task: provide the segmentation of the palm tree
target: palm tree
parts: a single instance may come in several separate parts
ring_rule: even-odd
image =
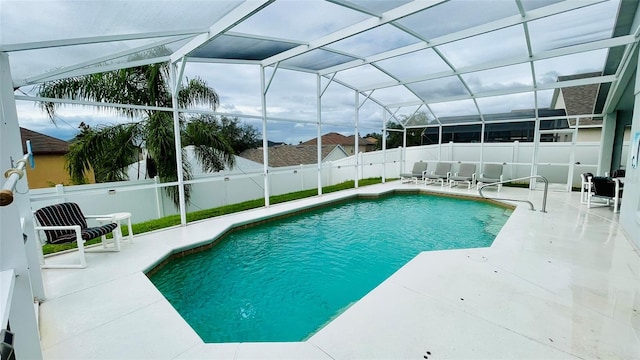
[[[149,163],[154,164],[161,182],[177,181],[176,152],[174,138],[173,113],[168,111],[103,106],[97,105],[102,109],[126,116],[133,121],[129,123],[92,128],[81,123],[80,133],[72,142],[66,158],[66,167],[73,181],[82,184],[92,169],[97,182],[126,180],[126,167],[139,160],[141,148],[146,148]],[[171,108],[172,102],[169,84],[169,67],[167,63],[162,63],[58,80],[40,85],[38,89],[39,96],[53,98],[80,99],[97,103],[129,104]],[[205,171],[220,171],[227,165],[233,165],[233,150],[224,137],[217,131],[218,127],[210,117],[188,118],[180,114],[180,135],[183,146],[194,145],[196,157]],[[204,104],[214,111],[219,103],[219,95],[200,78],[188,80],[178,93],[178,108]],[[41,102],[40,106],[54,123],[59,103]],[[192,171],[182,150],[184,180],[192,179]],[[178,207],[179,201],[177,187],[164,187],[167,193]],[[189,202],[189,186],[185,184],[185,200]]]

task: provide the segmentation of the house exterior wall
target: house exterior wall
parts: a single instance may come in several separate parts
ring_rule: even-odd
[[[29,166],[27,166],[27,177],[30,190],[31,189],[35,189],[53,187],[58,184],[69,185],[73,185],[70,177],[65,167],[65,160],[63,155],[53,154],[39,154],[34,156],[35,167],[33,169]],[[95,183],[93,172],[91,169],[87,175],[87,183],[91,184]]]
[[[601,135],[601,128],[599,127],[597,128],[583,128],[579,129],[577,139],[578,142],[585,142],[600,141]]]
[[[70,178],[65,169],[65,162],[62,155],[35,155],[34,158],[35,167],[33,169],[28,166],[27,169],[27,177],[30,189],[52,187],[58,184],[71,185],[72,183]]]
[[[348,156],[340,147],[335,147],[323,160],[323,162],[330,161],[338,160],[344,158]]]
[[[622,154],[622,159],[621,164],[624,164],[626,169],[624,191],[622,198],[619,222],[621,227],[632,242],[636,248],[640,248],[640,164],[637,158],[640,146],[640,115],[640,111],[633,111],[631,128],[629,129],[631,140],[630,148],[627,152]],[[636,64],[634,109],[640,109],[640,71],[640,64]],[[636,167],[634,167],[634,159]]]

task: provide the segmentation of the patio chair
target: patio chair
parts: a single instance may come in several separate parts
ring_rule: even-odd
[[[595,176],[591,173],[587,172],[588,173],[584,173],[580,174],[581,180],[581,193],[580,200],[581,204],[587,204],[589,195],[592,191],[592,186],[591,179]]]
[[[47,264],[43,262],[42,268],[86,268],[86,264],[85,249],[84,245],[85,241],[99,237],[102,238],[103,247],[106,248],[106,235],[113,232],[119,225],[113,221],[104,225],[93,227],[88,227],[87,219],[99,219],[103,220],[108,219],[111,215],[94,215],[88,216],[84,215],[76,203],[68,202],[47,206],[39,209],[34,212],[34,217],[37,223],[34,229],[36,233],[36,237],[40,239],[41,230],[46,236],[46,242],[52,244],[57,244],[73,242],[77,242],[78,251],[80,259],[79,264]],[[120,251],[120,238],[115,231],[113,240],[114,246],[112,251]]]
[[[416,183],[422,180],[424,173],[427,169],[428,163],[422,161],[414,163],[411,173],[404,173],[400,174],[401,183],[412,182]]]
[[[424,174],[424,178],[425,184],[440,182],[441,186],[444,186],[444,182],[447,181],[450,175],[451,165],[450,163],[445,163],[439,162],[436,164],[436,168],[433,172]]]
[[[498,183],[503,181],[503,164],[485,164],[482,172],[477,179],[477,188],[482,184],[487,184]],[[502,184],[498,184],[498,191],[501,191]]]
[[[458,171],[453,175],[449,177],[449,187],[455,186],[459,182],[466,182],[468,185],[468,189],[471,189],[475,181],[476,173],[475,175],[476,169],[476,164],[462,163],[459,167]]]
[[[610,206],[613,199],[613,209],[614,213],[618,213],[621,197],[622,197],[623,189],[622,183],[619,178],[613,178],[597,176],[589,177],[588,180],[592,186],[592,191],[588,193],[587,200],[587,208],[593,208],[592,199],[594,197],[600,198],[606,200],[606,204],[602,204],[605,206]]]

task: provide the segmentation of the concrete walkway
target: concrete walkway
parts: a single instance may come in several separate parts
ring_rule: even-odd
[[[529,206],[520,202],[490,248],[426,252],[420,254],[388,279],[305,342],[289,343],[247,343],[205,344],[164,298],[143,273],[174,251],[205,243],[235,223],[243,223],[358,194],[376,194],[397,189],[420,189],[475,196],[476,190],[442,188],[437,185],[412,185],[394,182],[316,197],[221,217],[167,230],[135,236],[135,243],[124,242],[121,253],[87,253],[88,268],[81,270],[43,270],[47,299],[40,307],[41,343],[45,359],[454,359],[593,359],[597,358],[640,359],[640,255],[618,227],[616,214],[606,207],[589,209],[579,203],[579,193],[549,192],[547,213],[529,210]],[[504,187],[498,196],[531,200],[539,208],[543,192]],[[76,253],[50,257],[48,261],[73,261]],[[495,189],[485,193],[495,197]]]

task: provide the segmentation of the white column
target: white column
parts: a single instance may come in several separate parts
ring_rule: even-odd
[[[480,174],[481,174],[483,170],[482,167],[483,167],[484,157],[483,159],[484,153],[485,133],[486,129],[485,127],[485,123],[483,122],[481,126],[480,151],[480,160],[479,167],[477,170],[479,175]]]
[[[538,105],[538,96],[537,92],[534,93],[535,111],[534,139],[531,167],[530,176],[534,176],[537,175],[537,169],[538,157],[540,138],[540,122],[538,110],[537,111]],[[529,187],[532,191],[536,186],[536,179],[532,178],[530,182],[530,186]]]
[[[596,174],[601,175],[610,170],[612,162],[613,150],[616,131],[617,116],[617,112],[612,112],[604,115],[603,124],[601,131],[601,135],[600,144],[601,142],[600,151],[598,157],[598,165]]]
[[[631,240],[635,244],[636,248],[640,248],[640,164],[636,163],[636,167],[633,166],[635,157],[636,162],[640,151],[640,146],[636,146],[640,139],[640,61],[636,66],[634,94],[634,109],[632,117],[631,134],[631,146],[628,158],[622,160],[626,170],[624,191],[622,197],[621,208],[619,218],[619,222],[625,233]],[[610,135],[613,137],[615,132]]]
[[[0,271],[2,275],[0,285],[3,291],[11,279],[3,274],[14,272],[14,279],[13,293],[8,304],[2,303],[2,320],[8,319],[11,325],[11,331],[15,334],[13,344],[17,359],[42,359],[42,355],[34,306],[34,295],[44,296],[39,263],[39,254],[35,253],[37,244],[33,230],[29,199],[29,195],[14,192],[14,200],[10,205],[0,207]],[[10,168],[15,167],[15,162],[23,157],[20,133],[9,61],[7,54],[0,52],[0,107],[0,171],[3,173]],[[23,177],[18,185],[23,188],[27,182]],[[21,218],[30,229],[23,229],[21,225]],[[27,234],[27,244],[23,240],[23,233]],[[8,324],[2,323],[0,328],[5,329]],[[4,185],[5,180],[2,176],[0,182]],[[29,266],[33,267],[33,271],[29,271]],[[35,264],[29,263],[35,260]],[[27,251],[31,252],[28,257]],[[33,285],[36,291],[32,290]]]
[[[438,142],[438,160],[439,162],[441,158],[441,154],[442,150],[441,147],[442,147],[443,129],[442,125],[440,123],[439,127]]]
[[[386,126],[386,117],[387,113],[383,107],[383,124],[381,142],[382,140],[382,154],[383,158],[382,183],[386,183],[386,139],[387,135]]]
[[[322,112],[321,114],[322,107],[322,103],[321,96],[322,98],[321,82],[321,77],[319,74],[317,77],[317,183],[317,187],[318,195],[322,195],[322,138],[321,140],[322,132]]]
[[[181,80],[177,74],[176,65],[172,63],[171,69],[172,99],[174,134],[174,139],[176,155],[177,177],[179,196],[179,208],[181,220],[181,225],[184,226],[187,224],[186,215],[186,205],[184,185],[184,179],[182,157],[182,153],[180,123],[179,113],[178,109],[179,105],[177,96],[179,91]]]
[[[269,201],[270,193],[269,175],[268,168],[268,148],[267,125],[266,95],[266,83],[265,75],[264,66],[260,66],[261,84],[261,95],[262,117],[263,157],[263,166],[264,188],[265,207],[270,207],[270,199]]]
[[[358,188],[359,182],[359,175],[360,161],[361,157],[359,154],[359,92],[355,90],[355,134],[354,139],[355,143],[354,147],[355,161],[356,164],[355,169],[355,177],[354,184],[355,188]]]

